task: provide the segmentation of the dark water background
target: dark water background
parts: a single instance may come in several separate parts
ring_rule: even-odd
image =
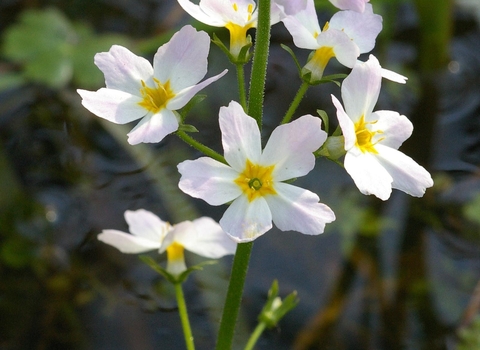
[[[453,29],[446,63],[434,68],[421,65],[424,49],[418,12],[412,2],[378,2],[388,29],[379,39],[375,53],[383,65],[410,77],[406,86],[385,82],[377,109],[392,109],[408,116],[415,126],[414,134],[401,149],[435,174],[436,185],[421,199],[414,199],[395,191],[387,203],[360,195],[346,173],[334,163],[320,159],[313,172],[296,183],[315,192],[336,212],[337,219],[322,236],[312,237],[274,229],[255,241],[238,328],[238,344],[242,345],[255,324],[273,278],[279,280],[281,296],[297,289],[300,303],[276,328],[265,332],[256,349],[461,349],[462,334],[479,317],[480,243],[480,175],[480,32],[475,12],[455,7],[451,11]],[[95,236],[104,228],[127,230],[123,211],[146,208],[172,223],[206,214],[218,220],[225,209],[187,198],[178,190],[176,164],[185,159],[194,159],[200,155],[171,136],[159,144],[130,147],[126,142],[126,129],[102,121],[84,109],[74,89],[84,86],[71,82],[55,89],[38,82],[29,82],[0,91],[0,349],[184,349],[184,345],[172,286],[139,261],[136,256],[125,255],[97,241]],[[149,0],[97,1],[27,1],[3,0],[0,4],[0,28],[4,34],[27,9],[55,6],[70,20],[89,24],[99,33],[114,32],[127,36],[134,47],[142,47],[149,60],[154,55],[145,39],[167,35],[190,21],[174,1]],[[220,263],[190,277],[184,288],[198,350],[213,348],[232,258],[223,258]],[[273,28],[265,107],[265,137],[278,124],[300,83],[290,56],[278,44],[294,45],[281,23]],[[235,71],[212,44],[208,77],[228,66],[229,74],[205,90],[209,97],[192,111],[190,122],[200,130],[198,138],[220,152],[217,108],[236,98]],[[334,117],[329,95],[340,90],[333,84],[310,89],[297,114],[313,113],[321,107]],[[4,57],[0,57],[0,72],[22,72],[23,66]],[[305,61],[307,52],[296,50],[301,62]],[[197,257],[188,256],[190,264],[202,260]],[[330,70],[343,69],[331,62]]]

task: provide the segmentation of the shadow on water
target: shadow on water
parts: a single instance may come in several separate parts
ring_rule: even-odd
[[[478,318],[480,306],[480,98],[480,57],[477,52],[480,30],[472,13],[459,9],[454,12],[453,37],[449,46],[447,63],[421,70],[427,37],[420,34],[417,13],[412,5],[398,3],[393,21],[376,49],[383,66],[399,71],[411,78],[406,86],[385,82],[377,109],[392,109],[408,116],[415,126],[413,136],[401,149],[436,173],[436,185],[421,199],[412,199],[396,191],[387,203],[359,195],[351,180],[339,166],[321,159],[312,172],[297,183],[316,192],[337,213],[337,220],[318,238],[274,229],[255,242],[245,292],[237,342],[254,327],[273,278],[279,279],[281,295],[297,290],[301,302],[275,329],[267,331],[259,341],[257,349],[475,349],[462,345]],[[40,83],[22,83],[0,92],[0,281],[0,349],[183,349],[182,336],[172,287],[133,256],[125,255],[96,241],[96,235],[104,228],[127,230],[122,213],[143,207],[174,223],[203,214],[219,219],[224,209],[187,198],[178,190],[176,164],[182,160],[195,158],[199,155],[172,137],[159,144],[129,147],[125,139],[126,129],[94,118],[80,104],[75,82],[51,89]],[[4,33],[29,6],[55,5],[71,19],[90,23],[98,32],[119,32],[148,57],[158,46],[162,35],[190,20],[170,1],[100,1],[93,4],[78,0],[68,5],[60,1],[8,1],[0,4],[0,24]],[[212,349],[229,272],[230,259],[222,259],[220,264],[206,268],[187,281],[185,291],[198,349]],[[274,128],[300,83],[289,55],[278,46],[291,40],[285,29],[274,27],[265,108],[266,134]],[[202,131],[198,137],[219,151],[217,108],[230,102],[235,77],[232,68],[229,75],[207,89],[208,98],[193,110],[192,124]],[[328,95],[339,91],[333,84],[310,90],[298,113],[311,113],[321,106],[333,117]],[[216,48],[212,47],[209,68],[210,76],[228,64]],[[20,71],[22,66],[1,58],[0,72]],[[306,52],[298,51],[299,58],[305,59]],[[143,39],[157,33],[156,39]],[[193,264],[199,258],[188,256]]]

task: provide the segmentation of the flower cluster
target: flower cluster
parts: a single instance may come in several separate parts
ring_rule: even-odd
[[[343,134],[345,155],[344,166],[362,193],[374,195],[383,200],[388,199],[393,187],[414,196],[421,196],[433,183],[429,173],[410,158],[397,150],[403,141],[410,136],[413,127],[406,117],[391,111],[372,112],[380,91],[382,76],[405,84],[405,77],[382,68],[373,54],[366,63],[358,61],[359,54],[371,51],[374,47],[376,38],[382,28],[382,17],[373,13],[373,6],[366,0],[330,0],[332,4],[340,9],[321,29],[313,0],[282,1],[278,0],[271,3],[271,24],[282,21],[290,33],[296,47],[313,50],[302,71],[303,80],[312,85],[322,80],[324,69],[332,57],[353,70],[340,87],[345,109],[336,97],[332,99]],[[308,114],[276,128],[262,151],[260,131],[256,120],[248,116],[240,104],[233,100],[228,106],[220,108],[219,117],[225,163],[206,157],[191,161],[183,161],[178,167],[181,177],[179,185],[181,190],[212,205],[230,204],[220,222],[222,229],[237,242],[252,241],[272,228],[272,221],[280,230],[295,230],[309,235],[322,233],[326,224],[336,219],[333,211],[320,201],[315,193],[297,187],[285,181],[306,175],[315,165],[314,153],[323,145],[328,135],[322,128],[320,118]],[[199,83],[206,73],[210,39],[206,32],[197,32],[192,26],[185,26],[156,52],[152,68],[148,61],[119,46],[113,46],[109,52],[96,54],[95,62],[105,75],[106,87],[94,92],[78,90],[84,106],[95,114],[115,123],[126,123],[138,119],[142,119],[128,135],[128,143],[158,142],[179,129],[183,121],[177,112],[201,89],[222,77],[228,70]],[[227,28],[230,33],[230,52],[236,56],[247,43],[247,31],[257,25],[258,16],[256,3],[252,0],[201,0],[198,5],[186,0],[177,0],[184,10],[196,19],[208,25]],[[107,231],[99,237],[125,251],[132,252],[141,248],[140,241]],[[131,251],[126,247],[132,243]],[[133,214],[126,214],[128,220]]]
[[[294,230],[307,235],[316,235],[323,232],[327,223],[335,221],[335,214],[315,193],[291,184],[296,178],[307,175],[315,166],[316,157],[324,156],[338,161],[344,155],[344,167],[361,193],[387,200],[394,188],[419,198],[434,183],[428,171],[397,149],[413,132],[413,125],[405,116],[393,111],[374,111],[383,78],[404,84],[408,78],[382,67],[373,54],[365,63],[359,60],[360,54],[371,52],[382,27],[382,17],[374,13],[370,0],[329,0],[339,10],[321,27],[316,13],[314,0],[223,0],[200,0],[198,4],[185,0],[178,0],[179,5],[195,19],[210,26],[226,28],[230,34],[229,49],[214,35],[214,42],[226,53],[237,69],[240,103],[233,100],[226,106],[220,107],[218,121],[220,125],[223,156],[192,138],[188,133],[197,129],[184,123],[190,107],[184,108],[200,90],[224,76],[227,70],[205,80],[210,43],[209,35],[188,25],[182,28],[156,52],[152,64],[122,46],[113,46],[109,51],[95,55],[95,63],[104,74],[106,87],[95,91],[78,90],[84,106],[98,116],[114,123],[123,124],[141,119],[128,135],[129,144],[160,142],[172,132],[206,156],[193,160],[186,160],[178,164],[179,188],[192,197],[201,199],[214,206],[228,204],[227,209],[218,223],[205,217],[172,226],[146,210],[126,211],[125,215],[131,234],[115,230],[104,230],[97,238],[125,253],[139,253],[151,250],[167,253],[167,270],[151,264],[153,268],[166,276],[175,284],[188,349],[193,347],[193,339],[185,317],[186,312],[179,284],[192,268],[187,269],[184,259],[184,249],[209,258],[216,258],[235,253],[238,244],[253,241],[275,226],[282,231]],[[262,149],[261,112],[268,48],[269,26],[282,21],[298,48],[312,50],[302,69],[294,56],[299,67],[300,87],[280,125],[274,129]],[[341,87],[342,104],[333,94],[332,99],[341,132],[330,135],[322,129],[329,117],[306,115],[293,118],[304,94],[310,86],[333,81],[344,78]],[[252,58],[248,50],[253,43],[248,31],[258,26],[264,35],[257,35],[257,43],[263,53],[253,56],[252,73],[248,102],[246,98],[243,66]],[[277,298],[272,298],[261,319],[272,326],[296,303],[294,294],[281,308]],[[347,75],[324,76],[325,69],[332,57],[352,71]],[[234,259],[248,259],[251,245],[242,245]],[[233,303],[239,303],[241,291],[234,290],[243,279],[228,292],[240,294],[231,298]],[[231,333],[226,343],[218,342],[218,348],[231,348]],[[222,328],[233,333],[234,326]]]

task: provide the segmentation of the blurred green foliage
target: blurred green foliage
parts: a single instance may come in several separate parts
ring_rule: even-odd
[[[92,28],[85,24],[72,22],[56,9],[51,8],[43,10],[25,10],[20,17],[19,22],[7,29],[4,34],[4,44],[1,51],[4,57],[23,68],[17,75],[13,74],[8,75],[6,80],[3,76],[0,89],[19,84],[24,80],[41,83],[56,89],[62,88],[71,82],[84,88],[94,88],[100,86],[103,82],[103,75],[93,63],[93,57],[98,52],[107,51],[114,44],[128,46],[129,40],[124,36],[116,34],[107,34],[97,35]]]
[[[472,323],[469,327],[462,329],[459,333],[459,342],[456,350],[480,350],[480,316],[477,317]]]

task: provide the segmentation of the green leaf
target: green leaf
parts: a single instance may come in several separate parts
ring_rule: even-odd
[[[325,130],[327,133],[328,135],[329,129],[329,118],[327,113],[323,110],[317,110],[317,114],[319,115],[322,120],[324,124]]]
[[[187,278],[192,271],[202,270],[203,266],[216,264],[218,262],[215,260],[210,260],[202,262],[196,265],[190,267],[179,275],[173,275],[166,270],[157,263],[154,259],[149,256],[145,255],[140,255],[139,258],[145,263],[149,266],[155,271],[164,277],[170,282],[174,284],[183,283]]]
[[[71,57],[73,68],[73,82],[77,85],[87,89],[95,89],[103,85],[104,81],[104,75],[94,63],[94,55],[100,52],[106,52],[114,45],[130,46],[130,42],[125,36],[113,34],[95,35],[94,31],[89,26],[81,24],[74,25],[78,35],[78,43],[72,47],[72,53]]]
[[[302,68],[296,57],[296,56],[292,49],[291,49],[287,46],[283,44],[281,44],[281,47],[290,54],[293,59],[295,63],[300,77],[302,77]]]
[[[69,58],[71,55],[71,43],[76,42],[76,36],[74,30],[62,13],[55,9],[51,8],[46,10],[29,10],[24,12],[21,17],[19,22],[8,29],[5,34],[5,40],[3,48],[3,52],[6,57],[13,61],[24,65],[24,76],[28,79],[46,84],[52,87],[60,87],[67,83],[71,78],[73,69]]]

